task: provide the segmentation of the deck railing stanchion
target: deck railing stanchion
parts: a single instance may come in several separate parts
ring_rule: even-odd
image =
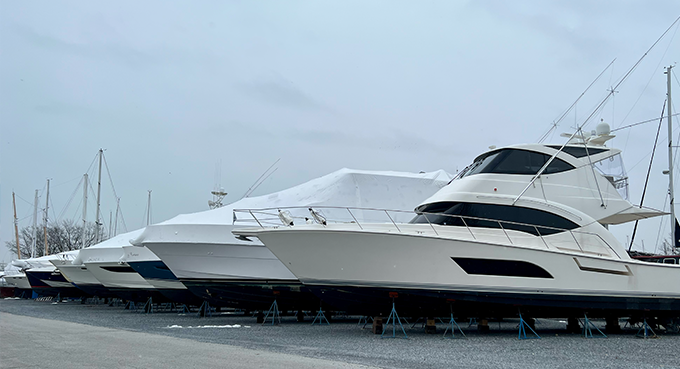
[[[253,213],[252,210],[248,210],[248,211],[250,214],[255,220],[261,228],[265,228],[263,226]]]
[[[474,240],[475,239],[476,241],[476,238],[474,234],[470,228],[465,221],[465,219],[463,217],[459,216],[460,220],[461,219],[465,226],[468,230],[472,236]]]
[[[497,222],[499,226],[503,231],[508,239],[510,243],[510,244],[514,244],[509,236],[507,232],[502,225],[500,221]]]
[[[429,214],[423,213],[424,216],[430,226],[437,236],[439,236],[438,232],[436,230],[433,226],[431,222],[430,223],[429,219],[427,215]]]
[[[346,208],[348,212],[349,212],[351,216],[359,227],[360,227],[361,230],[363,230],[363,228],[357,219],[353,214],[349,208]]]
[[[385,213],[395,226],[397,228],[398,232],[402,233],[401,232],[401,231],[397,225],[389,214],[387,210],[384,210]]]

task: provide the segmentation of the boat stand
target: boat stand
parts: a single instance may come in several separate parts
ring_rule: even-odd
[[[477,325],[478,323],[477,318],[470,318],[468,326],[469,329],[472,325]]]
[[[112,298],[108,304],[109,307],[119,306],[121,302],[122,301],[118,298]],[[127,303],[125,307],[126,309],[127,307]]]
[[[143,312],[147,314],[152,314],[153,312],[153,304],[152,297],[149,297],[149,298],[145,304],[143,306]]]
[[[605,334],[598,328],[592,322],[587,316],[587,314],[584,314],[583,328],[583,332],[582,333],[585,339],[586,338],[607,338],[606,334]],[[601,335],[593,336],[593,335],[591,327],[596,329],[599,334]]]
[[[263,320],[262,325],[266,324],[267,319],[271,314],[271,318],[272,320],[271,325],[274,325],[277,321],[278,319],[278,324],[282,323],[281,322],[281,316],[276,299],[274,301],[267,313],[265,315]]]
[[[200,307],[198,313],[198,317],[200,318],[205,317],[212,316],[212,310],[208,302],[209,301],[204,301],[202,305]]]
[[[467,338],[466,336],[454,318],[453,313],[451,313],[450,321],[447,323],[447,327],[443,335],[443,338],[449,338],[447,334],[450,328],[451,332],[451,336],[450,338],[452,339],[456,338],[455,333],[456,329],[460,332],[463,338]]]
[[[404,335],[405,336],[401,338],[409,339],[406,333],[399,317],[396,311],[394,299],[393,300],[393,304],[392,309],[389,315],[385,326],[389,325],[391,321],[393,328],[393,333],[391,337],[385,337],[384,335],[386,330],[384,328],[381,334],[381,338],[396,338],[396,328],[398,324],[401,329]]]
[[[330,323],[326,317],[321,307],[320,308],[311,325],[314,325],[317,321],[318,319],[318,324],[320,325],[324,323],[324,320],[327,325],[330,325]]]
[[[134,301],[130,300],[129,300],[124,307],[124,309],[130,310],[132,311],[137,310],[137,307]]]
[[[518,339],[522,340],[527,339],[539,339],[541,338],[529,325],[523,318],[521,312],[519,315],[520,319],[519,328]],[[536,336],[527,336],[526,333],[526,328],[527,328]]]
[[[186,304],[182,304],[180,309],[178,313],[181,314],[188,314],[190,313],[190,309],[189,308]]]
[[[636,337],[646,339],[659,338],[648,323],[647,324],[646,317],[643,320],[643,324],[636,334]]]
[[[373,321],[373,318],[368,316],[361,316],[358,321],[357,326],[358,326],[362,325],[362,329],[365,329],[365,326],[368,324],[369,320]]]

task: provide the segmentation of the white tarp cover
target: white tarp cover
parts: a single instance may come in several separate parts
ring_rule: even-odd
[[[312,218],[307,207],[319,207],[321,213],[331,222],[346,222],[354,220],[345,208],[369,208],[401,210],[405,213],[389,213],[396,222],[405,222],[414,217],[413,209],[421,202],[432,195],[447,184],[453,178],[450,174],[442,170],[424,173],[412,173],[389,171],[371,171],[347,169],[345,168],[288,189],[262,196],[242,199],[220,208],[196,213],[179,215],[167,221],[148,227],[146,232],[133,243],[137,245],[156,240],[174,228],[186,230],[185,226],[194,225],[191,237],[212,238],[208,234],[215,225],[243,227],[257,226],[250,214],[242,212],[234,213],[234,209],[254,209],[273,208],[264,214],[258,213],[257,217],[265,225],[282,225],[277,216],[277,209],[289,207],[301,207],[297,209],[288,209],[294,217],[297,225],[305,222],[304,217]],[[384,212],[352,210],[352,214],[361,222],[391,222]],[[323,206],[343,207],[340,209],[324,209]],[[224,230],[217,231],[224,237]],[[228,235],[232,240],[234,236]]]
[[[196,213],[180,215],[159,224],[233,224],[233,209],[281,208],[299,206],[305,207],[324,206],[389,209],[412,211],[418,204],[443,187],[451,180],[452,176],[443,170],[425,173],[413,173],[389,171],[368,171],[348,169],[345,168],[291,188],[267,195],[242,199],[221,208]],[[253,220],[247,213],[237,213],[238,220]],[[291,209],[292,214],[301,217],[310,215],[306,209],[302,209],[301,216]],[[343,217],[350,217],[346,210],[342,210]],[[414,214],[406,214],[409,220]],[[322,212],[328,213],[328,209],[322,209]]]

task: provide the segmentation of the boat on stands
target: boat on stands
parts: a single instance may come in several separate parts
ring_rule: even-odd
[[[212,305],[234,307],[249,310],[267,310],[275,300],[281,310],[319,309],[319,301],[260,241],[234,238],[230,231],[241,225],[256,224],[252,215],[247,213],[235,213],[233,209],[257,207],[261,209],[258,219],[266,224],[281,224],[282,220],[301,228],[308,222],[325,222],[325,217],[355,222],[379,219],[387,219],[384,213],[361,212],[349,213],[345,207],[328,208],[341,205],[409,209],[444,186],[453,178],[443,171],[424,173],[382,172],[343,169],[289,189],[262,196],[243,199],[226,206],[204,212],[180,215],[165,222],[149,226],[133,244],[147,247],[162,260],[177,278],[192,292]],[[314,209],[320,206],[326,206],[322,215]]]
[[[124,299],[137,302],[144,302],[151,298],[158,302],[167,301],[164,296],[157,291],[155,287],[148,282],[123,260],[124,254],[123,246],[130,245],[131,240],[135,239],[142,233],[144,229],[134,231],[119,235],[101,243],[79,250],[78,259],[84,264],[87,269],[107,290]]]
[[[492,149],[480,155],[448,185],[416,207],[411,221],[405,224],[359,222],[239,229],[232,231],[237,237],[261,240],[302,283],[325,301],[348,311],[370,314],[387,314],[394,305],[403,314],[427,316],[452,312],[470,316],[516,316],[518,311],[536,316],[573,316],[587,311],[589,315],[646,314],[659,316],[680,315],[680,284],[671,282],[680,279],[680,265],[646,262],[632,258],[607,228],[612,225],[663,215],[661,211],[635,206],[627,200],[628,182],[619,150],[604,145],[612,136],[607,124],[601,123],[594,134],[574,138],[564,145],[525,144]]]
[[[121,259],[131,267],[159,292],[171,301],[187,305],[200,306],[204,301],[194,294],[176,277],[165,263],[149,249],[145,247],[128,246],[123,246],[124,257]]]

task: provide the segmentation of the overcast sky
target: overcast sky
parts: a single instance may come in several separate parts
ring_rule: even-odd
[[[222,1],[0,2],[0,261],[13,257],[3,244],[13,237],[11,192],[16,191],[20,226],[30,226],[34,189],[41,190],[40,207],[44,208],[45,179],[52,178],[50,220],[80,219],[82,195],[77,183],[90,167],[99,148],[103,148],[128,231],[144,226],[148,190],[152,190],[152,216],[155,223],[182,213],[205,210],[217,181],[229,192],[225,202],[237,201],[270,165],[280,158],[276,172],[256,190],[255,195],[281,190],[344,167],[373,170],[426,171],[442,169],[455,173],[490,146],[535,142],[613,59],[617,60],[547,141],[561,144],[560,132],[570,132],[575,122],[581,123],[614,83],[633,65],[680,14],[678,1],[534,1]],[[587,127],[591,130],[601,118],[614,128],[659,116],[667,89],[663,68],[680,60],[680,36],[675,25]],[[622,149],[631,180],[631,201],[639,203],[657,123],[651,123],[620,132],[610,146]],[[664,208],[666,154],[663,143],[656,160],[646,205]],[[116,204],[107,175],[102,186],[102,217],[106,224]],[[649,221],[643,234],[647,251],[653,248],[660,222]],[[613,230],[622,243],[630,232],[629,225]],[[94,220],[94,196],[91,192],[88,216]],[[676,104],[680,108],[680,85],[675,78]]]

